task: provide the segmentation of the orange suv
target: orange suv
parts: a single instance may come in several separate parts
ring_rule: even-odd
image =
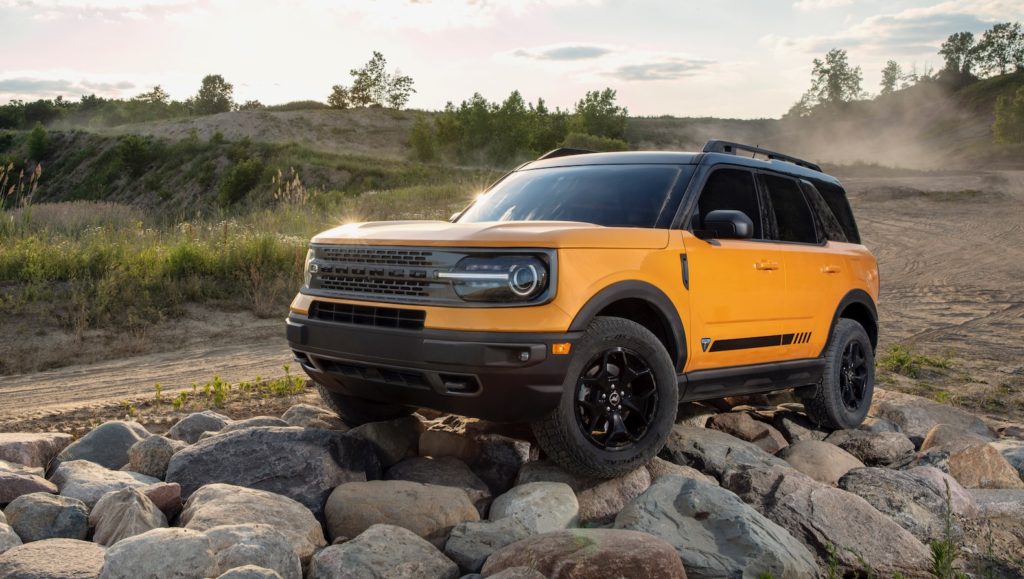
[[[678,403],[795,388],[813,421],[835,428],[855,428],[865,417],[872,398],[879,284],[876,260],[862,244],[842,185],[813,163],[754,147],[713,140],[699,153],[651,152],[602,153],[557,149],[510,172],[449,221],[407,221],[348,224],[314,236],[307,259],[305,284],[291,305],[286,334],[296,359],[319,386],[324,399],[349,425],[394,418],[424,407],[497,421],[529,421],[543,450],[565,468],[587,476],[612,477],[644,464],[661,449],[675,421]]]

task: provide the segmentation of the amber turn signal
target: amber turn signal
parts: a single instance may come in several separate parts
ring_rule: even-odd
[[[567,355],[570,353],[572,344],[570,343],[552,343],[552,355]]]

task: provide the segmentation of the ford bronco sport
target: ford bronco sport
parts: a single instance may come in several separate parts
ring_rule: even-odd
[[[543,450],[565,468],[586,475],[611,478],[647,462],[664,444],[675,421],[678,403],[795,388],[814,422],[836,428],[855,428],[866,415],[872,396],[879,282],[876,261],[863,244],[842,186],[813,163],[747,145],[711,140],[700,153],[648,152],[596,153],[561,148],[516,168],[449,221],[358,222],[333,229],[313,237],[306,265],[305,284],[291,305],[286,336],[297,360],[318,385],[325,401],[349,424],[400,417],[424,407],[497,421],[529,421]]]

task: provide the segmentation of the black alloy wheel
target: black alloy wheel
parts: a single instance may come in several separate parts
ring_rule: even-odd
[[[635,351],[620,346],[603,351],[595,356],[585,365],[577,382],[575,399],[577,423],[586,438],[598,448],[605,450],[622,450],[641,440],[648,430],[654,418],[658,398],[654,375],[648,363]]]

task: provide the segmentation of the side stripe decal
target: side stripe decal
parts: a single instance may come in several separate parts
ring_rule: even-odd
[[[707,350],[711,352],[730,351],[744,349],[748,349],[779,346],[807,343],[813,333],[809,332],[794,333],[787,334],[715,340]]]

